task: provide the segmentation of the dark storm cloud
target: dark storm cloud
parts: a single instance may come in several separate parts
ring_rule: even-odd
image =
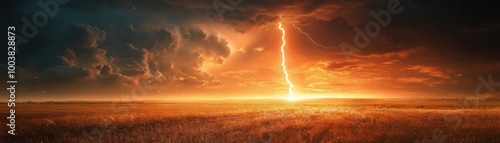
[[[273,24],[280,20],[279,16],[291,21],[312,24],[309,22],[320,20],[328,21],[335,18],[339,18],[349,22],[350,23],[355,23],[360,16],[364,16],[359,12],[366,6],[360,1],[354,1],[342,0],[334,1],[322,0],[302,1],[298,0],[286,1],[273,0],[265,1],[252,1],[248,0],[242,2],[242,4],[235,6],[233,10],[226,12],[222,15],[224,19],[223,23],[231,25],[233,29],[239,32],[244,32],[249,29],[269,24]],[[218,18],[216,14],[214,17]]]
[[[91,74],[91,70],[90,70],[86,68],[79,67],[61,66],[57,66],[55,67],[44,69],[44,70],[41,74],[42,81],[43,80],[49,80],[52,82],[74,82],[77,80],[81,80],[85,78],[88,78]]]
[[[105,75],[109,75],[113,72],[113,68],[112,67],[108,65],[105,65],[101,67],[99,66],[96,68],[101,68],[101,70],[99,74],[102,75],[107,76]]]
[[[104,91],[116,91],[131,92],[125,90],[140,83],[142,79],[156,79],[164,81],[162,88],[177,87],[193,87],[218,88],[226,83],[218,80],[213,76],[201,70],[203,63],[208,62],[222,64],[229,55],[230,51],[226,41],[216,35],[207,33],[195,25],[181,24],[190,19],[196,20],[199,15],[209,15],[204,13],[198,14],[201,9],[211,9],[197,4],[188,5],[184,3],[172,1],[123,1],[119,0],[99,1],[79,1],[75,0],[62,7],[56,17],[51,18],[49,24],[41,29],[38,35],[20,48],[18,55],[18,68],[30,70],[29,74],[19,75],[26,76],[26,81],[20,83],[33,87],[25,89],[35,94],[63,92],[67,91],[72,92],[82,91],[86,93],[91,93]],[[38,8],[36,2],[16,2],[18,6],[13,15],[29,15]]]
[[[423,47],[428,51],[436,54],[434,57],[441,59],[446,58],[451,61],[476,62],[483,61],[487,59],[497,61],[500,59],[492,53],[498,52],[498,48],[494,42],[499,37],[495,34],[499,32],[499,29],[487,28],[496,25],[500,25],[500,20],[497,16],[500,12],[494,5],[487,2],[461,1],[446,2],[444,1],[402,1],[402,6],[405,8],[401,14],[392,16],[392,21],[387,28],[382,29],[381,35],[368,47],[362,50],[361,54],[381,54],[394,51],[403,51],[410,48]],[[472,33],[467,31],[467,29],[478,29],[477,28],[486,29],[478,33]],[[377,7],[370,7],[374,9]]]
[[[221,65],[225,58],[229,57],[230,51],[226,41],[214,35],[208,35],[205,33],[200,29],[183,29],[182,28],[181,33],[185,38],[189,39],[190,43],[188,43],[188,46],[191,46],[195,48],[186,49],[184,50],[189,50],[185,53],[199,53],[206,57],[209,57],[208,61],[209,60],[210,60]],[[191,52],[193,51],[199,51],[197,52]],[[200,56],[198,55],[193,55],[196,56]]]
[[[66,56],[65,54],[62,59],[66,62],[66,65],[73,66],[87,67],[91,68],[96,66],[105,64],[107,63],[106,50],[99,47],[98,42],[105,41],[106,33],[98,28],[88,25],[77,25],[67,30],[72,32],[68,34],[68,38],[63,42],[69,42],[65,47]]]

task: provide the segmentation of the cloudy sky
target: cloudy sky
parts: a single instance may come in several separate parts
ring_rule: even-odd
[[[5,4],[10,6],[4,10],[4,18],[9,20],[3,24],[16,26],[18,35],[25,37],[25,42],[18,45],[17,61],[18,99],[23,100],[120,100],[132,98],[148,99],[201,99],[283,97],[288,95],[288,87],[281,65],[282,32],[278,27],[280,22],[286,33],[285,37],[286,65],[296,94],[303,96],[353,97],[465,97],[474,95],[477,86],[481,84],[477,77],[487,78],[491,73],[493,81],[500,81],[500,50],[498,46],[500,27],[500,12],[496,4],[479,1],[393,0],[362,1],[344,0],[313,0],[309,1],[295,0],[243,0],[237,1],[213,0],[72,0],[68,2],[51,0],[59,8],[58,12],[39,14],[45,10],[35,1],[9,1]],[[26,21],[34,23],[38,33],[29,35],[22,33]],[[389,12],[391,18],[382,17],[387,23],[380,23],[370,12],[380,13]],[[358,52],[342,51],[341,43],[357,46]],[[486,87],[480,93],[492,93]],[[366,36],[360,36],[356,29],[360,30]],[[309,38],[297,28],[309,34]],[[6,61],[0,65],[6,69]],[[496,95],[500,88],[494,87]]]

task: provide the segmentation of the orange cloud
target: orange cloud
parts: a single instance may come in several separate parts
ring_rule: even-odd
[[[447,79],[451,79],[449,78],[451,77],[449,73],[446,73],[434,67],[425,66],[421,65],[411,65],[406,68],[402,69],[405,70],[411,70],[418,71],[420,73],[426,74],[435,77]]]
[[[424,78],[412,77],[408,77],[404,78],[398,78],[398,81],[402,82],[417,83],[423,83],[429,80],[428,78]]]

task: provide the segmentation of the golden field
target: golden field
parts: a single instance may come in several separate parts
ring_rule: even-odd
[[[500,142],[500,101],[484,100],[477,102],[433,100],[390,99],[319,99],[290,102],[278,100],[231,100],[209,101],[175,101],[132,103],[94,102],[57,104],[51,103],[32,103],[18,104],[16,108],[16,136],[7,135],[8,127],[3,124],[0,128],[2,132],[0,141],[5,143],[18,142],[75,142],[79,143],[104,142],[146,142],[289,142],[293,143],[302,142],[406,142]],[[0,114],[5,118],[8,111],[3,109]],[[7,124],[6,118],[3,122]]]

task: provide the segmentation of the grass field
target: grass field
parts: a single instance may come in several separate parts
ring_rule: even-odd
[[[222,101],[162,102],[153,102],[132,104],[90,103],[55,104],[42,103],[18,104],[16,108],[16,136],[7,135],[8,127],[4,125],[0,127],[2,131],[1,142],[9,143],[16,142],[123,142],[252,142],[401,142],[500,142],[500,101],[480,101],[477,107],[455,101],[425,100],[411,100],[339,99],[324,99],[290,102],[275,100]],[[2,108],[0,116],[7,117],[7,111]],[[4,119],[6,125],[8,120]]]

